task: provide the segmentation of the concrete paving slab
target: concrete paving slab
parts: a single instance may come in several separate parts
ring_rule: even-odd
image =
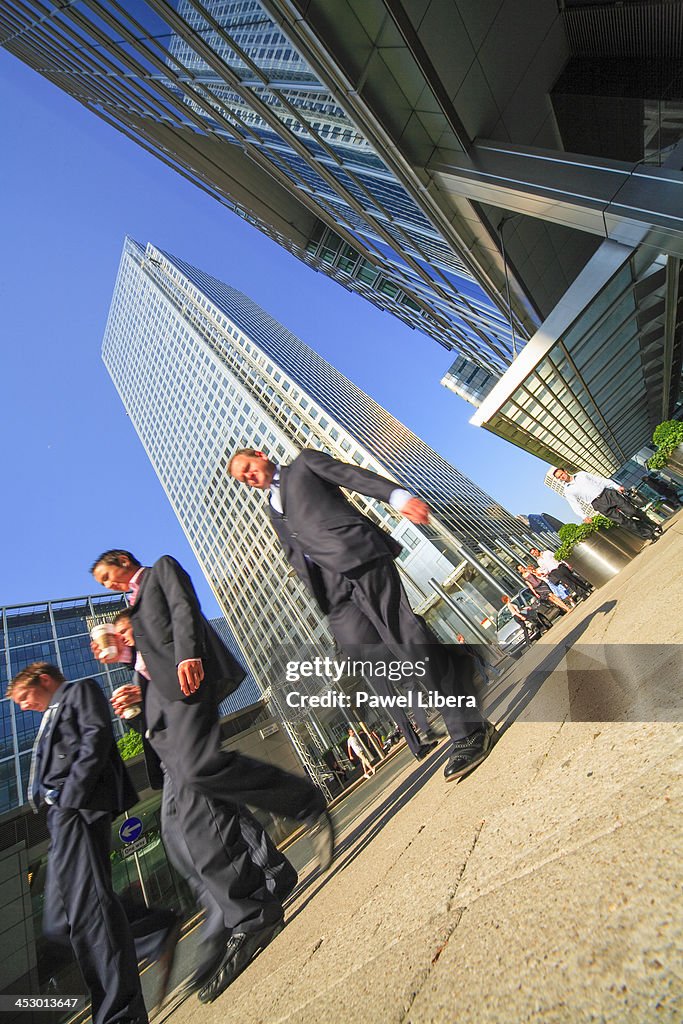
[[[288,926],[215,1003],[205,1008],[191,998],[173,1014],[173,1024],[278,1024],[323,1024],[350,1020],[429,1024],[573,1024],[587,1022],[648,1024],[683,1020],[683,970],[681,966],[681,791],[683,728],[669,719],[681,717],[681,652],[669,641],[683,642],[683,520],[679,515],[659,542],[645,549],[626,570],[553,628],[545,645],[538,644],[496,681],[487,699],[503,732],[491,756],[467,780],[446,784],[442,774],[447,745],[418,766],[403,752],[392,766],[387,787],[381,788],[381,773],[356,795],[353,814],[340,805],[334,813],[343,824],[337,861],[325,876],[305,875],[302,889],[287,909]],[[634,637],[650,651],[629,646]]]

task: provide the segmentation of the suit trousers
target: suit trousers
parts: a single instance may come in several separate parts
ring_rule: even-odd
[[[146,1024],[147,1016],[141,990],[136,956],[130,927],[123,908],[112,887],[110,854],[112,814],[51,806],[48,811],[50,842],[45,889],[44,918],[44,936],[61,944],[70,943],[91,995],[93,1024],[112,1024],[133,1019]]]
[[[590,584],[566,565],[560,565],[547,574],[549,578],[553,583],[565,585],[571,592],[587,595],[590,593]]]
[[[415,702],[423,686],[429,692],[452,697],[474,697],[478,707],[438,707],[451,739],[460,740],[481,726],[483,720],[475,685],[476,665],[468,651],[441,644],[422,619],[412,610],[393,560],[387,556],[340,575],[324,569],[322,573],[330,608],[328,615],[330,627],[341,648],[351,657],[382,662],[386,649],[393,660],[417,662],[426,661],[426,674],[420,678],[404,675],[403,686],[411,688]]]
[[[605,488],[591,503],[594,509],[617,524],[635,533],[641,538],[650,539],[655,535],[656,524],[651,520],[623,494],[614,488]]]
[[[245,932],[256,931],[282,918],[282,904],[274,894],[262,867],[254,861],[240,824],[240,808],[246,804],[301,820],[320,813],[326,807],[323,795],[307,779],[287,773],[278,768],[221,748],[218,714],[215,705],[196,694],[179,701],[167,701],[150,685],[145,696],[145,714],[148,725],[149,741],[162,762],[173,789],[178,826],[196,873],[213,898],[223,909],[225,928]]]
[[[201,934],[201,939],[204,950],[203,959],[208,960],[224,946],[231,932],[226,926],[222,906],[215,898],[196,868],[182,830],[172,783],[169,775],[165,771],[161,809],[161,825],[163,842],[169,859],[174,867],[187,882],[204,913]],[[266,831],[246,808],[240,808],[238,814],[241,835],[249,850],[252,861],[261,869],[265,877],[266,888],[281,905],[295,887],[298,879],[295,869],[274,844]],[[219,820],[224,813],[221,803],[213,802],[212,812],[215,820]]]

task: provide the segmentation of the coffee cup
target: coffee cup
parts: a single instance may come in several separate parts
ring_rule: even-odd
[[[135,717],[140,714],[142,709],[140,705],[135,704],[128,707],[122,712],[121,717],[127,720]],[[113,691],[114,696],[126,687],[127,683]]]
[[[117,642],[118,633],[113,623],[108,622],[96,625],[92,628],[90,634],[92,639],[98,646],[100,650],[99,656],[101,660],[108,658],[115,657],[118,653],[119,648]]]

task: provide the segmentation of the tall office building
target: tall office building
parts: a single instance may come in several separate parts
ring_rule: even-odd
[[[281,20],[259,0],[178,0],[176,6],[125,1],[115,7],[99,2],[79,8],[76,20],[68,7],[33,25],[29,10],[12,5],[6,16],[4,44],[97,113],[206,189],[306,263],[430,335],[444,347],[457,350],[498,378],[512,360],[508,304],[496,291],[488,296],[465,248],[454,245],[444,226],[430,218],[428,196],[408,187],[367,128],[351,116],[340,95],[292,43]]]
[[[420,0],[177,0],[176,5],[158,0],[90,0],[85,4],[7,0],[0,12],[0,44],[307,263],[436,339],[460,357],[443,382],[478,407],[472,421],[546,460],[610,475],[649,440],[657,423],[674,415],[680,399],[683,350],[683,276],[680,239],[683,117],[683,0],[626,0],[622,3],[536,0]]]
[[[317,607],[300,581],[290,573],[269,522],[266,496],[235,483],[226,472],[231,453],[244,446],[262,449],[279,462],[290,462],[302,447],[310,446],[395,479],[427,500],[434,512],[431,526],[418,528],[376,501],[354,495],[354,503],[396,537],[405,548],[399,562],[413,603],[429,608],[441,598],[440,588],[464,570],[482,569],[481,591],[472,590],[470,598],[486,604],[487,586],[495,588],[510,537],[523,546],[523,528],[513,516],[305,344],[237,290],[149,244],[145,247],[126,239],[103,343],[103,358],[125,406],[257,682],[264,689],[273,684],[276,699],[282,679],[278,658],[284,649],[312,644],[325,651],[332,640]]]

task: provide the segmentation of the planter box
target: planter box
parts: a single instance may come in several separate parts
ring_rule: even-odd
[[[683,445],[679,445],[672,453],[667,461],[667,468],[675,472],[678,476],[683,477]]]
[[[620,538],[609,540],[612,533],[624,534],[628,532],[616,527],[609,530],[598,531],[574,547],[567,560],[578,573],[583,576],[596,588],[602,586],[620,572],[639,551],[620,546]],[[638,543],[638,538],[633,537],[633,541]]]
[[[623,527],[615,526],[599,534],[603,537],[619,550],[633,557],[639,553],[643,548],[646,542],[644,539]]]

